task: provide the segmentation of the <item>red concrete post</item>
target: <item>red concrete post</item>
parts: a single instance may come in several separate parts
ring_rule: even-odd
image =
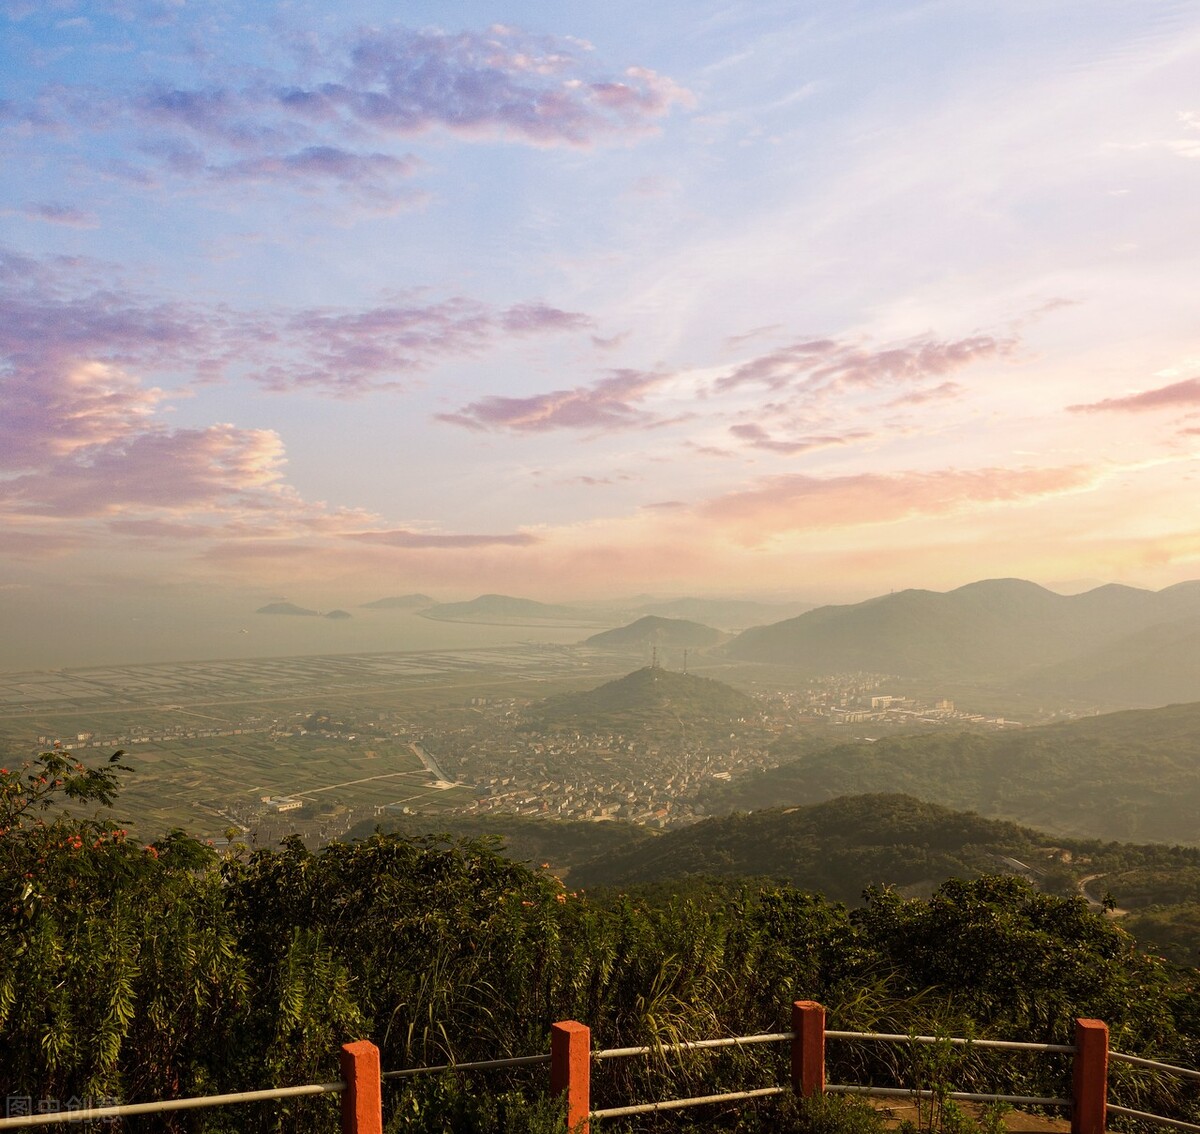
[[[571,1134],[589,1134],[590,1090],[590,1028],[575,1021],[564,1021],[551,1025],[551,1094],[565,1096],[567,1106],[566,1125]]]
[[[825,1087],[825,1008],[815,1001],[795,1001],[792,1008],[791,1078],[794,1091],[804,1097],[823,1094]]]
[[[381,1064],[379,1048],[368,1041],[357,1041],[342,1046],[340,1054],[340,1071],[348,1087],[342,1093],[342,1134],[383,1134],[381,1085]]]
[[[1108,1048],[1108,1029],[1104,1022],[1093,1019],[1077,1019],[1075,1033],[1076,1053],[1074,1059],[1071,1122],[1072,1134],[1104,1134],[1106,1118]]]

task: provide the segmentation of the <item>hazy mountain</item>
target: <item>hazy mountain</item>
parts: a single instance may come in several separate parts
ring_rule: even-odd
[[[807,741],[780,741],[774,750],[782,765],[714,792],[709,802],[711,811],[810,803],[845,794],[879,790],[900,791],[947,806],[968,809],[1069,835],[1200,844],[1200,704],[1191,703],[1150,710],[1133,710],[1018,731],[995,733],[932,733],[841,744],[813,752],[802,747]]]
[[[787,664],[814,673],[861,670],[918,678],[1021,680],[1061,665],[1055,680],[1067,680],[1075,658],[1083,665],[1124,637],[1187,618],[1200,618],[1200,583],[1183,583],[1156,593],[1112,584],[1077,595],[1060,595],[1025,580],[1006,579],[977,582],[946,593],[910,589],[850,605],[821,607],[782,622],[745,631],[725,649],[739,659]]]
[[[650,645],[677,647],[707,647],[715,644],[723,637],[719,631],[710,627],[688,620],[647,615],[628,625],[594,635],[586,639],[583,644],[602,648],[622,650],[635,649]]]
[[[673,600],[647,602],[634,609],[637,613],[689,620],[726,630],[738,630],[791,618],[813,608],[812,603],[768,603],[745,600],[728,600],[685,597]]]
[[[398,596],[385,597],[371,602],[360,604],[363,609],[401,609],[408,610],[432,606],[436,603],[432,597],[419,593]]]
[[[320,616],[318,611],[305,608],[289,602],[275,602],[264,605],[255,611],[259,614],[300,616]]]
[[[588,625],[607,625],[610,620],[597,611],[576,607],[546,604],[526,599],[494,594],[487,594],[465,602],[435,604],[420,613],[425,617],[448,621],[566,621]]]
[[[856,902],[869,884],[913,885],[1007,869],[1001,856],[1029,856],[1032,849],[1053,844],[1049,837],[1017,825],[960,812],[903,795],[855,795],[801,808],[773,809],[712,819],[631,845],[608,850],[571,871],[572,885],[628,885],[694,876],[769,876],[849,902]]]
[[[563,694],[549,698],[532,708],[529,714],[544,725],[588,729],[620,729],[681,721],[685,723],[735,720],[756,711],[752,698],[717,680],[647,666],[626,676],[585,692]]]
[[[353,616],[349,612],[341,609],[335,609],[325,613],[323,617],[335,620],[342,620],[349,619]]]
[[[1190,617],[1177,622],[1159,623],[1123,636],[1079,656],[1033,671],[1019,682],[1027,692],[1047,691],[1108,706],[1151,707],[1166,703],[1200,700],[1200,618]]]

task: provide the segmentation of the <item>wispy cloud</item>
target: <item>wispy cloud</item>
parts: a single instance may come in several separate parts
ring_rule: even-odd
[[[728,390],[745,384],[755,384],[774,390],[796,385],[806,388],[868,388],[906,384],[947,375],[978,361],[1008,354],[1015,345],[1015,340],[987,335],[979,335],[950,341],[926,337],[874,350],[829,339],[804,340],[751,359],[716,381],[716,390]]]
[[[670,378],[669,374],[624,369],[616,371],[590,385],[524,397],[488,396],[470,404],[453,413],[437,415],[439,420],[477,430],[499,429],[530,433],[545,432],[563,428],[607,431],[652,426],[660,421],[658,416],[642,408],[641,404],[650,392]]]
[[[99,227],[99,221],[95,214],[57,202],[29,202],[18,211],[28,219],[41,221],[65,227],[81,229],[89,229]]]
[[[539,542],[536,536],[523,532],[504,534],[474,534],[425,532],[406,529],[345,533],[345,538],[374,545],[406,549],[426,549],[471,548],[496,546],[525,547]]]
[[[1200,378],[1193,378],[1123,397],[1109,398],[1097,402],[1071,405],[1067,407],[1071,412],[1084,413],[1115,411],[1130,411],[1135,412],[1165,408],[1174,408],[1200,405]]]
[[[784,455],[796,455],[820,449],[841,446],[868,439],[874,434],[868,430],[850,430],[840,433],[810,435],[792,439],[773,437],[761,426],[756,423],[731,425],[728,432],[750,447]]]
[[[977,506],[1016,502],[1078,489],[1094,482],[1100,473],[1092,467],[1078,465],[1055,468],[986,468],[970,470],[946,469],[924,472],[868,473],[823,477],[794,474],[764,478],[756,486],[717,497],[700,506],[699,515],[732,530],[743,543],[756,544],[782,533],[886,523],[918,516],[942,515]]]

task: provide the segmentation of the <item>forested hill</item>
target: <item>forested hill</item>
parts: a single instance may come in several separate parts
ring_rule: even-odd
[[[1036,831],[917,800],[911,796],[871,794],[840,798],[808,807],[766,810],[713,819],[608,853],[572,871],[572,885],[624,885],[682,878],[690,875],[771,877],[851,903],[859,901],[864,889],[871,884],[910,885],[1012,869],[1001,856],[1034,857],[1043,866],[1053,841]]]
[[[910,589],[850,605],[820,607],[786,621],[747,630],[725,648],[738,659],[790,665],[812,673],[862,670],[921,679],[983,680],[1084,696],[1094,695],[1115,706],[1164,704],[1168,699],[1200,699],[1200,668],[1194,646],[1200,638],[1200,582],[1187,582],[1156,592],[1111,584],[1075,596],[1062,596],[1025,580],[984,580],[945,593]],[[1130,659],[1137,659],[1137,674],[1129,672]]]
[[[606,649],[636,649],[654,645],[677,647],[707,647],[715,644],[723,637],[718,630],[700,623],[683,619],[647,615],[628,625],[594,635],[585,640],[583,644]]]
[[[1200,702],[1149,710],[1128,711],[1018,731],[986,734],[928,734],[881,739],[874,743],[846,743],[804,755],[798,741],[780,740],[774,751],[781,765],[712,793],[711,810],[744,810],[811,802],[885,787],[944,805],[1025,823],[1059,834],[1122,840],[1200,843]]]
[[[719,681],[651,666],[643,668],[592,690],[551,697],[531,708],[530,715],[544,726],[578,729],[616,729],[678,722],[684,724],[732,721],[755,712],[754,702],[745,694]]]

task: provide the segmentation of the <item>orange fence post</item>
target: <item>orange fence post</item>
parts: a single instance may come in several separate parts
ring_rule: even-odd
[[[794,1091],[804,1097],[823,1094],[825,1086],[825,1008],[815,1001],[795,1001],[792,1008],[791,1078]]]
[[[342,1134],[383,1134],[380,1050],[370,1041],[357,1041],[342,1046],[340,1054],[340,1069],[347,1086],[342,1095]]]
[[[1105,1023],[1097,1019],[1076,1019],[1071,1124],[1072,1134],[1104,1134],[1106,1121],[1108,1046],[1108,1030]]]
[[[575,1021],[564,1021],[551,1025],[551,1092],[556,1095],[565,1095],[567,1107],[566,1125],[571,1134],[589,1134],[590,1090],[590,1028]]]

